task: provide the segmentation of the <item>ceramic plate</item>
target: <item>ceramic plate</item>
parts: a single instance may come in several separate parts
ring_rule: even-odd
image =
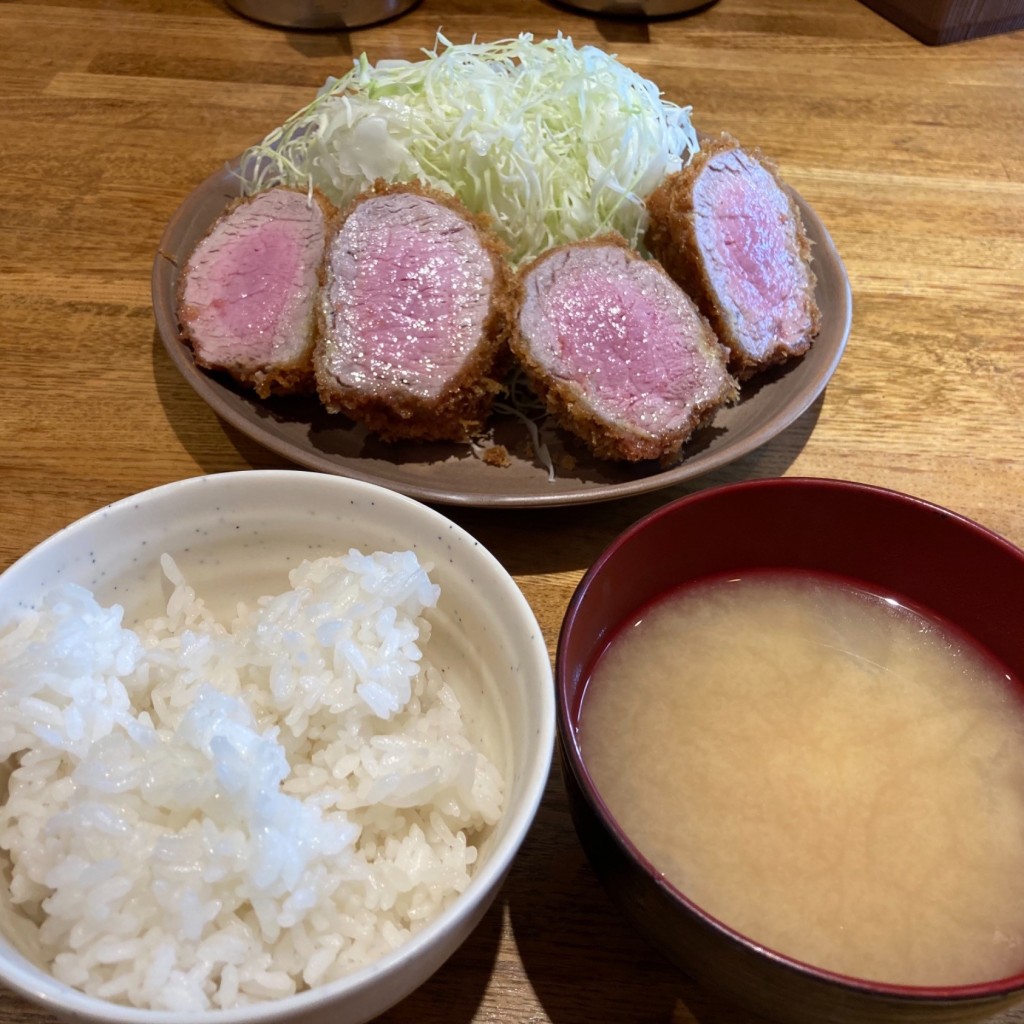
[[[515,417],[494,417],[494,442],[507,446],[512,462],[502,467],[486,464],[469,445],[449,443],[385,443],[341,415],[327,413],[314,396],[262,399],[223,376],[196,368],[189,347],[179,337],[175,305],[179,271],[196,243],[239,191],[233,164],[210,176],[180,206],[165,229],[154,264],[152,284],[155,319],[169,356],[188,382],[224,421],[270,450],[306,468],[374,482],[428,502],[457,505],[521,507],[567,505],[602,501],[651,491],[697,477],[741,457],[778,435],[804,413],[825,387],[840,360],[850,329],[852,304],[848,279],[843,264],[822,222],[800,196],[795,196],[813,247],[818,302],[823,314],[822,330],[806,357],[782,369],[772,370],[744,386],[740,403],[719,411],[711,425],[692,436],[680,461],[666,468],[653,463],[623,464],[595,460],[579,442],[552,425],[541,429],[557,470],[553,481],[542,463],[531,457],[527,426]]]

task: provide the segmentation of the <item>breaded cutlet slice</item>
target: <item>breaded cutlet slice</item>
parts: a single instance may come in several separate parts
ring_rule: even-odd
[[[504,248],[482,220],[469,212],[456,198],[416,183],[389,186],[380,181],[346,208],[328,242],[320,312],[321,330],[314,357],[318,395],[329,410],[344,413],[386,439],[467,440],[483,426],[508,365],[508,335],[514,300],[514,279],[506,263]]]
[[[773,165],[758,154],[741,148],[737,141],[725,136],[704,145],[683,170],[667,177],[646,200],[650,219],[644,242],[652,254],[692,297],[730,352],[730,367],[741,381],[767,367],[805,354],[819,330],[821,315],[815,299],[816,278],[811,266],[810,244],[796,202],[783,185]]]

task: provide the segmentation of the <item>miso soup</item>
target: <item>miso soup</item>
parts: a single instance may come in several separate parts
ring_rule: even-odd
[[[919,986],[963,984],[998,979],[1024,970],[1024,700],[1019,682],[964,637],[909,608],[836,579],[780,571],[694,584],[649,607],[635,624],[619,632],[598,661],[581,700],[578,741],[585,762],[604,801],[630,839],[679,891],[724,924],[761,944],[802,962],[857,978]]]

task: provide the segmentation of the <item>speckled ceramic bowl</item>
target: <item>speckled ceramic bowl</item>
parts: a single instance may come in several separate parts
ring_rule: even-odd
[[[461,528],[427,506],[376,485],[301,471],[253,471],[194,478],[151,490],[100,509],[45,541],[0,575],[0,630],[61,580],[93,588],[100,602],[123,604],[126,624],[158,612],[168,596],[157,559],[170,552],[198,593],[213,593],[228,608],[236,595],[256,596],[287,587],[287,569],[305,558],[348,551],[414,549],[443,591],[438,607],[431,611],[430,658],[447,672],[462,701],[465,719],[506,777],[506,799],[503,817],[485,841],[469,887],[449,908],[396,951],[343,979],[285,999],[242,1009],[189,1014],[193,1024],[332,1020],[358,1024],[377,1016],[425,981],[470,934],[494,898],[534,817],[548,773],[554,738],[554,701],[550,663],[541,630],[515,582],[490,553]],[[6,939],[12,910],[6,898],[0,900],[0,981],[61,1017],[111,1024],[180,1024],[181,1014],[119,1007],[64,986],[20,955]]]
[[[635,927],[689,975],[760,1015],[788,1024],[940,1024],[984,1020],[1024,998],[1024,971],[989,982],[929,987],[881,983],[843,976],[781,955],[718,920],[664,878],[644,856],[610,812],[590,774],[577,737],[580,702],[594,664],[617,629],[635,620],[643,607],[688,582],[763,568],[830,574],[858,582],[868,590],[896,596],[963,631],[1018,678],[1024,680],[1024,633],[1019,622],[1024,602],[1024,552],[963,516],[910,496],[857,483],[810,479],[771,479],[706,490],[665,505],[629,528],[608,547],[583,578],[569,605],[558,644],[556,667],[559,743],[565,783],[580,841],[615,902]],[[746,754],[756,762],[761,752],[751,748]]]

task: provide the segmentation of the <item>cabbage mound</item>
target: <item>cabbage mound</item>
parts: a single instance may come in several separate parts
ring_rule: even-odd
[[[490,216],[494,230],[507,242],[514,265],[533,258],[552,246],[616,230],[639,249],[647,221],[644,200],[667,173],[677,171],[699,147],[689,109],[664,100],[655,85],[595,46],[576,47],[564,36],[535,43],[530,34],[492,43],[452,44],[438,33],[434,48],[419,62],[388,60],[371,65],[364,53],[342,79],[328,79],[315,100],[245,153],[240,171],[247,195],[278,184],[319,189],[338,205],[344,205],[379,178],[391,183],[416,179],[456,195],[473,211]]]

